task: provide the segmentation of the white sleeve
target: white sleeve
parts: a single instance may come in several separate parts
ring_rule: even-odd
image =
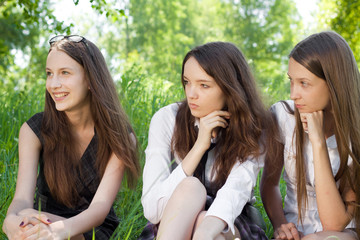
[[[223,187],[219,189],[213,203],[207,211],[206,216],[214,216],[219,218],[225,221],[233,234],[235,234],[234,223],[235,220],[241,213],[245,204],[251,200],[253,188],[255,187],[257,180],[257,176],[261,167],[263,167],[264,159],[264,154],[257,159],[249,159],[243,163],[237,162],[232,169]],[[225,232],[229,230],[226,228]]]
[[[145,151],[146,159],[143,174],[143,183],[142,202],[145,218],[147,218],[151,223],[156,224],[160,221],[165,207],[168,200],[177,186],[186,176],[182,168],[181,163],[171,172],[171,165],[172,161],[171,156],[171,140],[174,129],[177,106],[173,104],[159,110],[153,117],[150,124],[148,140],[148,145]]]

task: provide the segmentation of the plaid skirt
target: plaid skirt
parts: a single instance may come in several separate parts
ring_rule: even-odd
[[[235,219],[234,226],[238,229],[240,234],[241,240],[266,240],[268,239],[264,231],[266,227],[264,224],[263,219],[259,219],[259,217],[254,215],[258,215],[254,212],[258,210],[249,203],[244,206],[242,213]],[[148,222],[144,228],[141,234],[137,240],[152,240],[156,239],[158,228],[158,224],[153,224]],[[214,200],[214,198],[208,195],[206,201],[205,210],[207,210],[210,206]]]

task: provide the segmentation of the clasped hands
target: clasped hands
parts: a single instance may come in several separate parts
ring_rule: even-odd
[[[10,240],[30,240],[34,239],[39,240],[58,240],[62,239],[52,228],[51,224],[52,224],[51,220],[44,214],[40,213],[33,209],[23,209],[17,216],[23,219],[19,225],[17,232],[15,231],[9,236]]]

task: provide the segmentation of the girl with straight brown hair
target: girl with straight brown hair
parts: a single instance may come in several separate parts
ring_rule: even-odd
[[[114,83],[101,52],[93,43],[81,36],[75,35],[66,36],[60,35],[49,40],[50,46],[46,64],[46,99],[44,112],[36,114],[21,126],[19,137],[19,167],[15,195],[9,208],[3,226],[4,231],[10,239],[93,239],[109,239],[119,223],[112,206],[121,184],[125,171],[129,182],[133,187],[139,174],[139,166],[137,154],[137,144],[134,132],[126,115],[120,105]]]
[[[360,213],[359,209],[360,197],[360,90],[360,77],[359,70],[352,52],[345,40],[338,34],[334,32],[321,32],[310,36],[297,44],[289,56],[289,63],[288,74],[290,81],[290,100],[277,103],[271,108],[277,119],[280,138],[274,138],[274,151],[267,157],[261,183],[261,194],[264,206],[274,228],[274,238],[279,239],[358,239],[359,233]],[[279,187],[279,181],[283,167],[286,186],[286,195],[283,209]]]

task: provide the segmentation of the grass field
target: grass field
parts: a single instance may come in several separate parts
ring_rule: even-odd
[[[9,83],[0,85],[0,107],[1,111],[0,118],[0,177],[1,181],[0,206],[0,221],[3,222],[8,207],[14,194],[17,174],[18,152],[17,146],[18,142],[18,133],[21,125],[35,113],[43,111],[45,87],[45,80],[40,79],[35,83],[24,85],[23,87],[15,86]],[[147,137],[150,120],[153,114],[161,107],[173,102],[181,100],[183,96],[182,90],[180,85],[175,87],[170,83],[148,78],[134,67],[122,76],[122,81],[118,81],[118,90],[122,104],[129,117],[136,132],[141,148],[141,167],[144,163],[144,156],[143,152],[147,144]],[[142,181],[140,179],[135,190],[131,190],[125,187],[122,188],[115,203],[115,207],[117,214],[122,221],[112,239],[136,239],[146,222],[146,220],[143,216],[141,202],[140,203]],[[255,190],[255,194],[257,201],[257,206],[260,210],[268,227],[267,232],[268,237],[272,234],[271,225],[262,206],[259,194],[258,186]],[[0,239],[6,239],[5,234],[0,230]]]

